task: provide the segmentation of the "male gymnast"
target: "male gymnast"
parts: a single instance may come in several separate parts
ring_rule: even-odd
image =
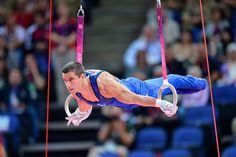
[[[132,109],[139,106],[150,107],[159,107],[164,113],[170,117],[174,115],[177,111],[178,107],[167,101],[158,99],[157,98],[158,91],[162,84],[163,80],[162,78],[158,78],[142,81],[136,78],[131,77],[124,79],[119,79],[107,72],[102,70],[85,70],[82,64],[75,62],[70,62],[63,66],[62,73],[62,77],[68,90],[73,96],[78,103],[78,107],[74,113],[66,118],[68,121],[67,126],[72,122],[76,127],[84,120],[89,116],[92,110],[92,106],[105,106],[110,105],[122,108],[128,110]],[[197,92],[206,88],[207,84],[206,79],[197,78],[189,75],[185,76],[171,74],[167,76],[168,82],[174,86],[178,94],[189,94]],[[172,93],[170,89],[166,89],[163,91],[163,95],[167,95]]]

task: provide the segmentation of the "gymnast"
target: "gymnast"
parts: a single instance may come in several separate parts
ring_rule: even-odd
[[[158,91],[162,84],[163,80],[162,78],[156,78],[143,81],[136,78],[131,77],[124,79],[119,79],[107,72],[102,70],[85,70],[83,65],[75,61],[74,62],[70,62],[65,65],[62,70],[62,77],[68,90],[73,97],[78,103],[78,107],[75,112],[70,115],[65,119],[68,120],[67,126],[72,122],[76,127],[91,114],[92,108],[94,106],[105,106],[110,105],[122,108],[122,109],[129,110],[139,106],[148,107],[155,107],[159,108],[169,117],[173,116],[177,112],[178,108],[177,106],[165,100],[157,99]],[[178,94],[189,94],[197,92],[206,88],[207,84],[206,80],[201,78],[197,78],[189,75],[185,76],[170,74],[167,78],[169,83],[174,86]],[[165,89],[161,95],[167,95],[172,94],[172,91],[169,89]]]

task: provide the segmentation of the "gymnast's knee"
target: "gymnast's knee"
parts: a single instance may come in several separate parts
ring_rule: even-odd
[[[168,81],[172,84],[177,85],[175,86],[186,86],[190,88],[194,88],[198,90],[202,90],[206,88],[208,85],[207,81],[206,80],[206,79],[195,77],[191,75],[184,76],[176,74],[169,74],[168,77]],[[184,87],[180,87],[182,88]]]

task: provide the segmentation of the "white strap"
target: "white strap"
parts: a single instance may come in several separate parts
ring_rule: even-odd
[[[92,106],[91,109],[90,109],[86,112],[81,112],[78,107],[75,112],[76,112],[76,115],[77,113],[80,117],[81,115],[81,121],[82,121],[88,118],[92,111]]]

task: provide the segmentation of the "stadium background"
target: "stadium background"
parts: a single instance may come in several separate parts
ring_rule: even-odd
[[[168,157],[172,153],[184,153],[184,156],[202,157],[217,156],[211,108],[208,89],[194,95],[180,97],[179,110],[176,116],[172,118],[168,118],[155,108],[138,108],[132,111],[125,111],[112,107],[95,108],[91,116],[79,127],[66,127],[65,114],[63,104],[67,93],[61,78],[60,70],[62,65],[71,60],[75,60],[76,28],[76,16],[79,6],[78,0],[53,0],[53,10],[51,64],[51,93],[49,127],[49,156],[66,157],[64,156],[77,157],[135,157],[135,152],[142,156]],[[19,157],[44,156],[45,146],[45,125],[47,78],[49,18],[49,0],[0,0],[0,156]],[[156,0],[84,0],[85,20],[86,24],[84,41],[84,63],[86,68],[102,69],[110,72],[120,78],[132,76],[143,79],[161,76],[159,40],[155,14]],[[220,149],[222,157],[232,157],[236,154],[230,155],[236,148],[236,87],[236,2],[232,0],[212,0],[203,2],[208,51],[212,79]],[[162,0],[163,20],[166,48],[168,73],[174,73],[184,75],[190,74],[200,77],[207,77],[204,47],[203,43],[199,4],[199,0]]]

